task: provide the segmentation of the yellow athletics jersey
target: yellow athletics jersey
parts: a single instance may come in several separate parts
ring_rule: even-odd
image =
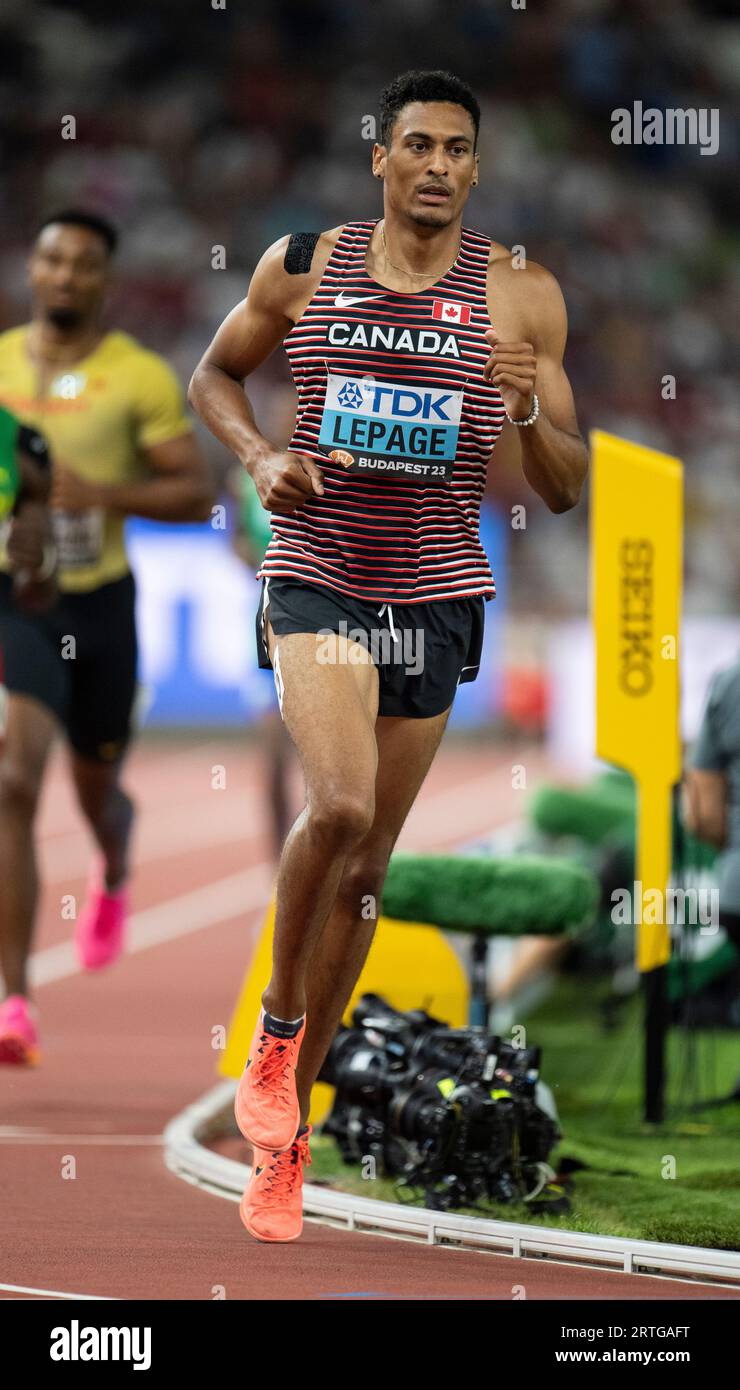
[[[40,397],[37,369],[27,354],[28,325],[0,333],[0,401],[24,423],[37,427],[47,437],[52,459],[88,480],[119,485],[148,477],[150,473],[141,449],[187,434],[193,427],[185,412],[183,393],[174,372],[162,358],[123,332],[109,332],[89,355],[73,365],[63,366]],[[79,513],[53,512],[54,533],[59,553],[59,586],[63,591],[86,592],[125,575],[129,569],[124,540],[124,515],[93,507]],[[0,568],[8,567],[0,554]]]

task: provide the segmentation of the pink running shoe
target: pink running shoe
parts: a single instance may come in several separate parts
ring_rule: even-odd
[[[112,892],[106,891],[103,865],[99,864],[92,872],[88,885],[88,895],[76,923],[74,938],[78,958],[84,969],[90,971],[102,968],[112,963],[121,953],[125,928],[129,907],[128,889],[126,885]]]
[[[40,1062],[39,1036],[37,1023],[38,1015],[36,1008],[27,998],[21,995],[10,995],[0,1006],[0,1063],[34,1066]]]

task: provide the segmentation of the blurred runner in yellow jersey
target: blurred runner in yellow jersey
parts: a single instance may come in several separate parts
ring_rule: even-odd
[[[134,514],[162,521],[206,521],[210,516],[214,497],[176,377],[164,360],[124,333],[106,330],[101,316],[117,240],[115,229],[103,218],[73,209],[46,219],[39,232],[29,262],[33,308],[32,321],[0,335],[0,403],[47,438],[52,456],[52,524],[57,553],[58,602],[44,613],[30,613],[15,603],[9,556],[0,551],[0,657],[6,709],[0,773],[0,958],[7,996],[0,1008],[0,1061],[34,1062],[39,1056],[36,1008],[30,1002],[27,969],[38,899],[34,820],[50,747],[59,729],[65,733],[77,798],[99,848],[85,902],[75,920],[75,942],[81,966],[92,970],[110,963],[121,950],[128,904],[129,844],[134,808],[119,779],[129,739],[136,678],[135,586],[124,544],[124,517]]]

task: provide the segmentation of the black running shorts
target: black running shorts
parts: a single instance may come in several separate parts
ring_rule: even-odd
[[[111,763],[122,755],[131,735],[131,713],[137,684],[137,640],[135,622],[135,583],[132,573],[85,593],[63,593],[54,607],[45,613],[33,616],[22,613],[13,601],[11,576],[0,572],[0,682],[10,693],[32,696],[55,713],[76,752],[97,761]]]
[[[476,679],[480,665],[485,617],[483,596],[409,604],[379,603],[356,599],[329,588],[280,577],[264,578],[256,622],[257,661],[261,668],[271,668],[262,619],[265,612],[276,636],[299,632],[322,634],[317,643],[317,660],[331,662],[339,650],[331,634],[338,633],[363,645],[372,657],[379,674],[379,715],[424,718],[440,714],[452,704],[457,685]],[[279,698],[282,704],[282,684],[279,670],[274,674]]]

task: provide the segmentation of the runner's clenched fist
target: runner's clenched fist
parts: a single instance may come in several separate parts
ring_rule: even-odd
[[[252,475],[261,503],[268,511],[280,514],[288,514],[304,501],[308,494],[323,495],[323,472],[308,454],[290,451],[276,451],[263,457],[253,466]]]
[[[532,410],[537,364],[532,344],[525,342],[501,342],[495,329],[485,330],[484,336],[491,346],[491,352],[482,375],[499,389],[508,415],[513,421],[527,419]]]

